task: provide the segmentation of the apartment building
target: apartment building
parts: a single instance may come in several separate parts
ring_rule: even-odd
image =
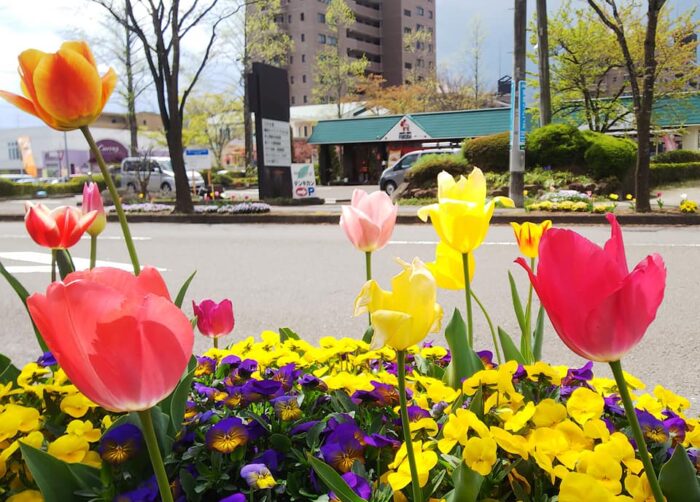
[[[290,81],[290,98],[292,106],[316,103],[312,94],[316,56],[324,45],[339,46],[344,53],[351,57],[359,59],[364,56],[369,62],[367,72],[383,76],[388,85],[399,85],[408,81],[424,79],[434,74],[436,62],[435,30],[436,0],[344,0],[355,14],[356,22],[345,31],[334,35],[327,28],[325,15],[330,0],[282,0],[282,15],[278,16],[278,25],[290,35],[294,42],[294,50],[289,54],[287,67]],[[415,36],[415,32],[422,32],[423,36]]]

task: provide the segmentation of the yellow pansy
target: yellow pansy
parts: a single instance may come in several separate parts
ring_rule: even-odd
[[[553,428],[564,433],[569,444],[569,448],[574,451],[590,450],[593,446],[593,441],[585,435],[583,430],[576,424],[570,420],[567,419],[555,425]]]
[[[399,449],[393,463],[388,466],[396,471],[388,474],[387,480],[394,492],[397,492],[409,484],[412,479],[411,477],[410,466],[406,455],[407,454],[405,442]],[[414,454],[419,484],[422,488],[426,485],[429,477],[430,470],[437,465],[438,457],[434,451],[427,449],[423,450],[425,445],[422,442],[418,441],[412,444]]]
[[[533,455],[538,463],[545,468],[541,463],[542,457],[546,457],[550,470],[552,461],[556,458],[569,469],[573,469],[580,455],[580,453],[571,449],[566,434],[560,430],[545,427],[541,427],[534,430],[528,437],[531,448],[537,455]]]
[[[38,449],[40,449],[44,441],[44,437],[42,433],[38,431],[33,431],[27,435],[18,439],[19,443],[23,443]]]
[[[72,420],[68,425],[66,429],[66,434],[82,437],[89,442],[95,442],[99,440],[101,436],[100,429],[94,429],[92,424],[90,421]]]
[[[593,477],[583,473],[571,472],[563,478],[560,489],[558,499],[559,502],[579,502],[583,501],[594,502],[607,502],[613,500],[613,495],[601,484]]]
[[[583,426],[584,434],[588,437],[592,439],[599,439],[605,442],[609,440],[610,434],[609,430],[605,422],[601,419],[597,418],[592,419],[587,421]]]
[[[82,462],[86,455],[89,449],[89,444],[84,438],[71,435],[63,435],[48,445],[48,453],[66,462],[71,463]]]
[[[643,472],[641,476],[631,475],[626,475],[624,483],[626,491],[630,494],[634,502],[654,502],[655,499],[647,477]]]
[[[102,461],[100,456],[98,452],[92,450],[87,452],[81,463],[88,465],[97,469],[100,469],[102,465]]]
[[[511,222],[519,248],[522,254],[530,258],[538,258],[538,249],[540,241],[545,231],[552,227],[552,220],[544,220],[541,224],[537,224],[530,222],[526,222],[521,225],[515,222]]]
[[[548,398],[541,401],[536,405],[534,414],[532,420],[535,425],[539,427],[550,427],[566,419],[567,415],[566,407],[562,404],[557,402],[554,399]]]
[[[420,419],[409,424],[410,430],[413,434],[415,434],[421,431],[425,431],[430,437],[436,435],[439,429],[437,424],[434,419],[426,417]]]
[[[457,181],[448,173],[444,171],[439,174],[437,179],[438,187],[438,203],[423,207],[418,210],[418,217],[423,221],[430,219],[433,226],[441,241],[460,253],[470,253],[482,243],[488,230],[490,222],[497,200],[509,207],[514,207],[513,201],[507,198],[497,197],[486,203],[486,181],[482,171],[476,166],[467,178],[460,176]]]
[[[442,402],[451,403],[460,395],[460,392],[446,385],[439,381],[437,381],[427,387],[426,393],[428,398],[434,403],[438,403]]]
[[[88,399],[88,398],[81,394],[73,394],[67,396],[62,399],[60,406],[61,411],[74,418],[80,418],[84,416],[90,408],[92,408],[97,405]]]
[[[582,456],[576,468],[578,472],[584,473],[594,478],[611,493],[615,495],[621,494],[622,486],[621,480],[623,471],[619,461],[600,451],[597,452],[586,452],[587,454]]]
[[[454,414],[450,415],[442,430],[443,436],[438,442],[438,449],[443,453],[449,453],[458,442],[463,446],[466,444],[468,431],[472,428],[480,437],[486,437],[490,436],[487,426],[470,410],[459,408]]]
[[[441,359],[447,355],[447,350],[445,347],[437,346],[431,346],[429,347],[425,347],[421,349],[420,353],[421,357],[428,359],[434,359],[438,360]]]
[[[562,380],[567,375],[568,369],[564,366],[552,366],[542,361],[538,361],[532,365],[525,365],[524,368],[527,373],[530,380],[537,381],[541,378],[546,378],[554,385],[560,385]]]
[[[490,432],[499,447],[508,452],[519,456],[526,460],[529,458],[529,443],[525,437],[518,435],[511,434],[503,429],[494,426],[490,427]]]
[[[10,438],[18,432],[29,432],[39,428],[39,422],[40,414],[38,410],[34,408],[26,407],[10,403],[6,405],[2,413],[0,413],[0,441]]]
[[[696,448],[700,448],[700,420],[696,419],[688,419],[686,422],[687,430],[685,438],[683,445],[687,447],[691,446]]]
[[[505,422],[505,429],[509,431],[516,432],[522,429],[526,426],[528,421],[532,418],[535,412],[535,406],[532,402],[528,402],[526,406],[521,410],[516,413]]]
[[[618,432],[613,432],[607,442],[596,445],[594,449],[595,452],[601,452],[620,462],[624,463],[632,474],[637,474],[644,468],[641,460],[637,459],[635,451],[628,438],[622,433]]]
[[[571,395],[568,400],[566,406],[569,414],[578,424],[583,424],[587,421],[593,418],[600,418],[604,409],[604,400],[600,395],[593,391],[584,387],[578,387]]]
[[[489,370],[481,370],[464,380],[462,387],[463,393],[467,396],[471,396],[475,394],[479,388],[483,386],[490,387],[496,387],[498,383],[498,371],[494,369]]]
[[[31,388],[41,377],[50,373],[49,369],[41,366],[35,362],[33,362],[24,366],[17,378],[17,385],[23,389],[31,391]]]
[[[21,492],[11,496],[7,500],[7,502],[44,502],[44,497],[40,492],[36,490],[25,490]]]
[[[456,251],[442,241],[440,241],[436,247],[435,261],[426,263],[426,267],[428,268],[435,278],[438,286],[443,289],[459,290],[465,289],[463,256],[460,252]],[[468,253],[469,281],[473,280],[475,268],[475,261],[473,253]]]
[[[398,260],[404,270],[392,279],[392,291],[383,291],[373,279],[365,284],[355,301],[355,316],[370,312],[374,330],[373,347],[387,345],[397,350],[404,350],[424,339],[429,333],[439,331],[443,313],[441,306],[436,303],[437,289],[435,280],[423,263],[416,257],[411,264]]]
[[[661,414],[664,409],[664,405],[655,397],[649,394],[643,394],[637,398],[635,404],[635,408],[646,411],[650,413],[659,419],[665,419],[665,417]]]
[[[631,389],[636,390],[642,390],[646,388],[646,384],[638,378],[628,372],[623,370],[623,374],[625,381]]]
[[[689,400],[659,385],[654,388],[653,394],[658,398],[662,405],[674,412],[679,413],[689,408],[690,404]]]
[[[482,438],[480,437],[473,437],[469,439],[464,447],[463,458],[468,467],[474,471],[484,476],[489,474],[497,460],[497,444],[495,440],[489,437]]]

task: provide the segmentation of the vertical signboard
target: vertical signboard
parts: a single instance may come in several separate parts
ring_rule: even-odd
[[[525,150],[527,125],[526,124],[526,81],[522,79],[519,83],[518,102],[519,110],[518,114],[519,122],[519,146],[520,150]]]
[[[292,164],[291,168],[293,188],[293,198],[298,199],[317,197],[316,192],[316,183],[315,172],[313,164]]]

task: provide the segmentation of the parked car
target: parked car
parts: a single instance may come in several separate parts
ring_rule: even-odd
[[[148,176],[148,183],[147,187],[148,191],[172,192],[175,188],[175,176],[172,170],[171,158],[167,157],[150,157],[146,158],[138,157],[127,157],[122,162],[119,174],[121,177],[121,187],[134,191],[140,190],[140,186],[139,178],[145,180]],[[203,178],[199,172],[187,170],[188,181],[190,186],[194,185],[198,194],[206,191],[205,183]]]
[[[389,195],[393,194],[396,189],[404,180],[406,173],[416,162],[421,157],[427,155],[443,154],[452,155],[460,153],[460,148],[438,148],[434,149],[429,149],[413,151],[404,155],[394,164],[390,167],[384,170],[381,175],[379,181],[379,187]]]

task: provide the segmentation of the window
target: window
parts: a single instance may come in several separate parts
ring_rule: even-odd
[[[433,52],[433,44],[428,44],[428,52],[431,53]]]
[[[292,84],[292,86],[295,82],[294,76],[290,76],[290,84]]]
[[[301,41],[304,42],[305,42],[305,35],[303,32],[301,35]]]
[[[433,19],[434,15],[432,10],[429,10],[428,13],[428,17],[429,19]]]
[[[420,68],[420,67],[424,67],[424,60],[419,58],[416,62],[416,66]]]
[[[305,20],[305,15],[302,11],[302,13],[300,13],[300,20],[303,21]]]
[[[406,9],[405,8],[403,12],[404,16],[411,17],[411,15],[412,15],[410,10]]]
[[[406,34],[410,34],[412,33],[412,29],[409,27],[404,27],[403,31],[405,35]]]
[[[416,31],[423,31],[424,27],[422,24],[417,24],[416,27]]]
[[[306,56],[307,55],[303,54],[301,56],[301,62],[304,63],[306,62]]]
[[[412,64],[410,62],[406,62],[405,64],[404,62],[404,68],[406,69],[410,69],[408,70],[412,69]]]
[[[325,14],[321,13],[319,13],[318,12],[317,17],[318,22],[322,23],[326,23],[326,18]]]
[[[304,133],[304,137],[308,137],[308,126],[305,125],[303,128]]]
[[[8,156],[10,160],[20,160],[21,158],[21,154],[18,142],[16,141],[11,141],[7,143],[8,149]]]
[[[307,95],[304,95],[303,98],[303,103],[307,103],[308,102],[307,97]]]
[[[290,15],[288,15],[288,23],[291,24],[292,20],[292,16]]]
[[[318,37],[318,42],[322,44],[325,44],[326,42],[326,36],[323,34],[319,34]]]
[[[303,75],[302,76],[302,82],[305,83],[307,82],[307,78],[305,74]]]
[[[295,98],[293,95],[291,98],[291,104],[295,104]]]
[[[416,12],[418,16],[424,16],[425,12],[423,7],[418,6],[417,8],[416,6]]]
[[[294,60],[294,59],[293,55],[290,55],[289,58],[289,63],[292,64],[293,64]]]
[[[327,42],[329,45],[336,46],[337,44],[337,38],[333,36],[328,36],[327,38]]]

